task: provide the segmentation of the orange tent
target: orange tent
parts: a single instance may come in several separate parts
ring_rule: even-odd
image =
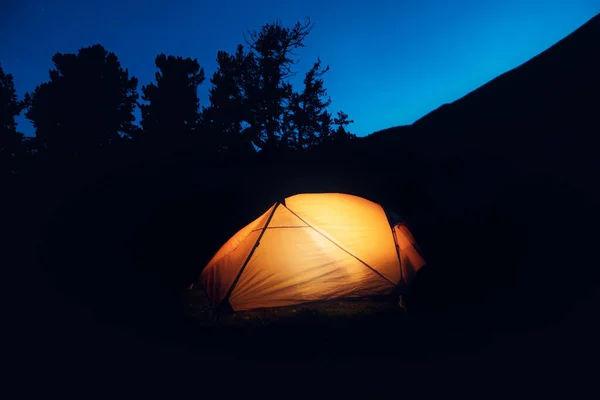
[[[295,195],[273,205],[261,216],[239,231],[220,248],[201,273],[201,281],[214,308],[227,300],[234,310],[242,310],[290,305],[308,302],[391,293],[398,283],[408,283],[412,277],[425,263],[418,251],[414,239],[404,223],[389,214],[378,204],[356,196],[334,193]]]

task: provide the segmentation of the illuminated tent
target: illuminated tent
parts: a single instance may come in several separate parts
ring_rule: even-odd
[[[240,230],[221,247],[201,273],[201,281],[213,306],[229,303],[233,310],[242,310],[290,305],[314,301],[388,294],[400,283],[405,285],[425,263],[410,232],[400,218],[387,213],[379,204],[352,195],[332,193],[294,195],[276,203],[258,218]]]

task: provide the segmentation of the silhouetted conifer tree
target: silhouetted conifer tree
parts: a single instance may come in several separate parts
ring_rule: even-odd
[[[338,111],[337,116],[333,121],[337,127],[334,133],[333,137],[334,141],[343,141],[355,138],[357,136],[347,131],[347,126],[355,121],[349,119],[348,115],[342,111]]]
[[[156,83],[151,83],[142,87],[142,98],[147,104],[139,103],[142,115],[141,123],[144,137],[152,140],[165,141],[179,141],[190,137],[197,132],[200,120],[199,103],[197,91],[198,87],[205,80],[204,71],[196,59],[168,56],[161,54],[155,58],[156,67],[160,70],[156,74]]]
[[[55,68],[50,71],[50,81],[40,84],[31,95],[26,94],[27,109],[26,116],[35,126],[37,149],[62,158],[71,158],[117,142],[124,136],[130,136],[135,129],[133,123],[135,119],[133,112],[138,96],[137,91],[137,78],[129,76],[128,70],[122,68],[116,55],[99,44],[79,49],[78,54],[66,53],[57,53],[52,58]]]
[[[321,144],[331,142],[334,132],[333,124],[334,126],[334,120],[331,113],[327,110],[323,110],[323,112],[318,116],[320,132],[319,130],[319,138]]]
[[[304,46],[303,41],[312,29],[312,25],[308,19],[304,24],[298,22],[292,28],[283,27],[279,21],[265,25],[258,31],[250,31],[247,42],[253,57],[246,58],[244,82],[246,101],[246,111],[251,114],[249,131],[253,144],[261,149],[278,147],[285,127],[284,120],[285,111],[292,97],[292,87],[285,79],[294,74],[290,68],[295,62],[291,57],[295,55],[294,50]]]
[[[279,21],[265,25],[258,31],[249,31],[250,38],[246,40],[248,51],[240,44],[234,55],[221,50],[217,57],[218,68],[211,78],[212,87],[209,92],[210,105],[202,110],[203,125],[210,134],[215,148],[222,150],[236,148],[250,151],[254,148],[263,150],[281,148],[301,149],[333,141],[337,131],[341,137],[347,137],[345,128],[350,122],[346,116],[339,120],[343,129],[334,130],[335,121],[327,109],[331,102],[325,87],[323,77],[330,67],[323,67],[319,58],[305,76],[303,89],[298,93],[294,92],[288,79],[295,74],[292,69],[296,49],[304,46],[303,42],[313,26],[308,19],[304,24],[299,22],[290,28],[282,27]]]
[[[17,124],[14,118],[19,115],[24,107],[24,103],[18,100],[14,86],[13,77],[11,74],[6,74],[0,65],[0,177],[9,176],[13,175],[16,171],[16,165],[18,157],[22,154],[24,149],[22,141],[24,136],[17,130]]]
[[[319,58],[310,70],[306,73],[302,92],[298,93],[293,93],[287,111],[288,131],[284,133],[290,147],[297,149],[307,148],[321,143],[330,136],[330,126],[325,119],[323,119],[322,114],[327,113],[326,108],[330,105],[331,101],[324,86],[323,76],[329,69],[329,67],[321,68],[321,62]]]
[[[244,86],[245,64],[251,55],[244,54],[243,45],[238,45],[235,55],[231,55],[224,51],[219,51],[217,57],[217,69],[210,80],[212,86],[209,92],[210,105],[203,109],[202,117],[204,127],[210,136],[213,147],[218,150],[242,150],[245,146],[250,146],[249,150],[253,150],[249,140],[245,139],[243,128],[249,118],[244,109],[246,105]]]

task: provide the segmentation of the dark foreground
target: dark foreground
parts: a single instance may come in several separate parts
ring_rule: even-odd
[[[189,258],[198,270],[198,258],[176,252],[183,247],[197,254],[201,242],[169,242],[175,231],[168,225],[157,225],[163,251],[156,256],[157,242],[147,241],[145,258],[136,259],[121,236],[98,236],[97,229],[113,220],[72,208],[70,219],[54,212],[55,228],[37,222],[43,235],[33,230],[34,224],[21,219],[19,241],[12,242],[17,276],[9,280],[8,311],[13,320],[7,341],[11,372],[23,397],[35,394],[72,394],[78,398],[112,398],[131,397],[172,398],[181,396],[234,398],[239,396],[322,398],[326,397],[387,398],[416,392],[423,396],[470,391],[481,397],[560,394],[577,399],[594,388],[598,354],[598,273],[594,263],[597,213],[595,203],[583,193],[548,185],[543,189],[532,182],[495,195],[497,206],[486,218],[420,219],[414,234],[427,252],[428,265],[421,270],[407,298],[408,314],[401,311],[396,303],[385,299],[345,301],[235,314],[216,320],[206,305],[202,292],[169,285],[163,276],[127,272],[136,262],[147,269],[159,264],[169,271]],[[116,214],[117,227],[123,232],[125,214]],[[189,223],[189,218],[178,218],[173,225]],[[176,238],[185,240],[188,231],[181,231]],[[438,215],[449,215],[443,207]],[[114,247],[118,239],[124,247]],[[195,222],[190,231],[198,231]]]
[[[112,398],[131,397],[172,398],[182,396],[235,398],[241,395],[286,398],[345,396],[353,398],[390,398],[411,392],[426,396],[470,392],[485,397],[513,395],[518,388],[520,395],[562,394],[576,399],[592,390],[597,371],[594,367],[598,356],[597,295],[582,302],[569,315],[556,315],[556,321],[542,328],[516,332],[499,329],[486,315],[475,315],[472,310],[440,313],[404,313],[395,303],[381,300],[345,301],[242,313],[216,320],[197,291],[186,293],[191,319],[165,322],[144,329],[110,326],[94,318],[84,307],[61,303],[58,294],[33,285],[23,292],[36,290],[19,315],[21,333],[16,343],[24,343],[10,370],[19,374],[20,394],[62,393],[81,398]],[[544,301],[550,311],[559,300],[558,296]]]

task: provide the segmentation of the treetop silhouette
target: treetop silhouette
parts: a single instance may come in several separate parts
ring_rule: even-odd
[[[34,124],[39,151],[46,151],[53,156],[71,158],[119,142],[122,138],[131,136],[135,129],[133,112],[138,98],[137,88],[138,78],[129,77],[128,70],[122,68],[115,54],[107,51],[100,44],[80,49],[77,54],[67,53],[58,53],[53,56],[54,69],[50,70],[50,81],[40,84],[32,94],[25,95],[28,109],[25,115]]]
[[[116,55],[98,44],[82,48],[75,53],[56,53],[52,58],[54,66],[49,72],[49,80],[40,84],[21,103],[17,100],[11,75],[1,71],[2,97],[2,133],[0,144],[4,171],[7,157],[15,158],[21,153],[47,160],[72,160],[121,143],[150,143],[159,153],[166,144],[202,149],[202,153],[210,152],[236,155],[253,153],[257,150],[279,151],[283,149],[300,150],[351,137],[346,128],[352,121],[341,111],[335,119],[328,110],[331,102],[325,87],[324,76],[330,70],[318,58],[305,75],[302,88],[296,92],[288,80],[296,74],[292,67],[297,63],[295,50],[304,46],[304,41],[314,25],[308,20],[286,27],[279,21],[268,23],[244,36],[245,44],[239,44],[233,54],[220,50],[216,56],[217,68],[211,77],[207,106],[200,107],[198,89],[205,81],[204,69],[195,58],[161,54],[155,57],[155,81],[141,86],[141,100],[137,90],[138,80],[122,67]],[[24,109],[35,130],[35,137],[25,141],[16,130],[14,119]],[[140,126],[135,124],[134,110],[138,106],[141,112]]]

